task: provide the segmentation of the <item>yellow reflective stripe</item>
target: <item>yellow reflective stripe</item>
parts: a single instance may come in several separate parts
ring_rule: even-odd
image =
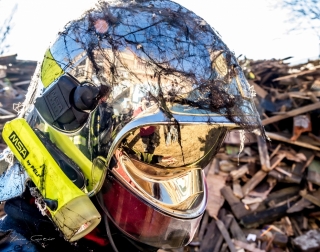
[[[86,146],[86,139],[83,137],[79,135],[72,137],[69,138],[73,141],[73,143],[77,145],[81,145]]]
[[[64,71],[56,61],[52,55],[50,49],[48,49],[45,54],[44,59],[42,63],[41,70],[41,79],[44,87],[48,87],[51,83],[65,73],[64,72]]]
[[[86,138],[82,136],[78,135],[77,136],[71,137],[70,138],[73,143],[77,145],[87,146]],[[99,142],[99,138],[97,137],[93,137],[95,138],[91,138],[91,144],[94,146],[98,144]]]

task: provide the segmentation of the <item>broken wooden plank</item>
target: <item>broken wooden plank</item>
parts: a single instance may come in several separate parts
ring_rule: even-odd
[[[299,115],[310,111],[315,110],[320,108],[320,102],[318,102],[302,107],[290,111],[288,111],[284,114],[273,116],[262,120],[262,123],[264,126],[269,124],[277,122],[284,119]]]
[[[221,194],[220,189],[224,187],[226,182],[227,176],[227,175],[228,174],[220,172],[222,173],[216,174],[208,173],[207,177],[206,178],[207,182],[208,198],[207,208],[206,208],[208,212],[211,217],[216,216],[217,216],[219,211],[221,207],[224,203],[224,198]]]
[[[246,243],[247,241],[246,237],[243,231],[239,225],[236,219],[231,215],[232,216],[232,220],[231,224],[229,228],[232,238]]]
[[[295,73],[280,77],[276,78],[272,80],[273,82],[287,79],[292,78],[298,78],[296,77],[304,75],[306,74],[315,72],[319,67],[320,69],[320,66],[315,66],[314,69],[310,70],[300,71],[302,72]]]
[[[213,252],[220,252],[223,241],[225,240],[229,247],[230,243],[233,245],[230,238],[228,231],[230,225],[232,221],[233,220],[231,215],[224,215],[221,221],[219,219],[215,218],[216,219],[216,223],[219,229],[221,234],[215,244],[215,246]]]
[[[253,189],[266,177],[267,173],[265,171],[261,170],[259,170],[242,188],[243,194],[245,196]]]
[[[290,176],[288,176],[282,172],[277,171],[280,169],[276,169],[278,170],[273,170],[268,174],[269,176],[274,178],[279,182],[291,183],[300,184],[302,177],[302,176],[295,174],[291,173]],[[283,168],[282,169],[283,171]]]
[[[259,199],[260,200],[256,202],[261,202],[265,200],[266,200],[267,197],[269,193],[270,193],[277,183],[276,179],[272,178],[273,177],[268,177],[268,178],[257,185],[246,197],[251,197]],[[262,205],[258,203],[256,204],[250,204],[249,206],[252,211],[260,210],[262,210],[261,206]],[[246,201],[242,200],[245,203],[248,204],[248,202],[246,203]]]
[[[240,219],[240,222],[244,227],[249,228],[255,228],[260,226],[261,225],[265,224],[270,223],[279,219],[280,219],[286,215],[286,212],[289,207],[295,203],[295,202],[294,198],[293,201],[289,200],[283,203],[282,205],[274,207],[269,208],[261,211],[255,212],[248,214]]]
[[[315,103],[319,101],[319,100],[313,92],[309,91],[308,93],[307,91],[307,94],[310,98],[313,103]]]
[[[257,140],[259,153],[261,169],[267,172],[271,170],[270,164],[270,160],[268,150],[266,139],[265,139],[261,136],[257,136]]]
[[[270,207],[273,207],[281,202],[282,202],[296,195],[299,195],[300,187],[301,186],[295,185],[293,186],[289,186],[275,191],[269,194],[267,198],[264,200],[264,204],[265,204]]]
[[[291,173],[280,167],[275,167],[274,169],[283,174],[290,178],[292,177],[292,173]]]
[[[213,252],[216,248],[220,249],[221,245],[223,241],[223,237],[217,225],[216,220],[214,217],[208,224],[204,235],[200,245],[199,252]],[[219,218],[225,219],[223,218],[226,217],[226,211],[225,209],[221,209],[219,213]],[[230,217],[228,217],[226,223],[228,227],[230,224]]]
[[[320,206],[320,189],[316,190],[315,192],[311,192],[309,193],[305,190],[300,192],[300,195],[314,204],[318,206]]]
[[[300,184],[301,181],[303,177],[303,173],[304,171],[309,165],[313,159],[315,155],[313,150],[310,150],[305,148],[301,148],[299,152],[295,155],[295,158],[290,157],[289,153],[285,151],[286,155],[286,158],[292,160],[296,160],[296,163],[293,164],[292,167],[286,169],[287,172],[288,171],[290,170],[291,176],[287,176],[287,175],[283,173],[279,173],[278,171],[274,170],[269,173],[269,176],[271,176],[275,178],[280,182],[286,182]],[[282,169],[285,169],[285,168],[282,167]],[[281,149],[279,152],[282,151]]]
[[[232,241],[229,234],[227,229],[222,221],[217,218],[215,218],[216,222],[217,225],[224,239],[228,245],[230,252],[235,252],[238,250],[236,250]],[[218,252],[220,250],[220,246],[219,249],[219,250],[213,252]],[[232,219],[230,217],[230,223]]]
[[[236,170],[236,165],[234,164],[235,163],[229,160],[221,160],[219,163],[220,171],[227,173],[232,172],[230,171]]]
[[[303,233],[300,228],[295,218],[291,217],[289,218],[291,223],[292,223],[293,231],[294,229],[295,236],[299,236],[303,234]]]
[[[310,144],[306,142],[303,142],[298,140],[294,141],[290,140],[290,136],[289,138],[280,133],[266,132],[266,134],[270,139],[278,141],[284,142],[295,145],[300,146],[305,148],[314,150],[319,151],[320,151],[320,147],[318,147],[314,145]]]
[[[270,160],[274,155],[276,155],[281,148],[282,147],[281,143],[277,145],[277,146],[272,152],[269,157]]]
[[[257,155],[255,156],[245,156],[238,158],[240,157],[230,157],[229,155],[228,159],[239,164],[240,163],[255,163],[259,161],[259,157]]]
[[[261,203],[263,200],[262,198],[258,197],[253,197],[247,196],[241,200],[245,205],[252,205],[257,203]],[[250,208],[251,210],[253,209],[251,208]]]
[[[250,212],[238,198],[234,195],[232,190],[230,186],[225,186],[221,189],[221,193],[230,206],[233,213],[236,218],[239,219],[244,216],[248,214]]]
[[[231,171],[230,174],[230,175],[234,181],[239,179],[244,176],[244,175],[248,173],[249,169],[248,166],[250,165],[246,164],[242,166],[236,170]]]
[[[286,154],[282,152],[280,153],[279,153],[275,155],[274,156],[271,160],[270,162],[270,166],[269,171],[270,171],[276,167],[286,156]]]
[[[17,115],[5,109],[1,108],[0,109],[0,113],[3,114],[7,115],[8,120],[9,119],[13,118],[13,117],[17,116]],[[2,118],[6,118],[6,117],[2,116]]]
[[[308,160],[307,159],[305,154],[301,152],[297,152],[292,148],[289,146],[285,147],[289,150],[279,150],[278,153],[282,153],[285,154],[286,159],[298,163]]]
[[[213,220],[207,225],[207,228],[204,236],[202,241],[201,242],[199,250],[199,252],[212,252],[213,249],[215,245],[216,240],[215,242],[216,233],[220,231],[219,230],[216,224],[216,222],[217,221]]]
[[[234,180],[233,183],[233,192],[236,197],[240,199],[244,198],[243,197],[243,194],[242,189],[240,183],[240,181],[238,180]]]
[[[315,135],[311,132],[309,132],[308,135],[312,140],[317,141],[315,142],[320,144],[320,137],[319,137]]]

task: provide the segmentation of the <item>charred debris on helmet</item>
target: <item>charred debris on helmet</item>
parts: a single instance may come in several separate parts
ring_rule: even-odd
[[[241,91],[247,94],[245,98],[236,92],[235,83],[229,84],[241,69],[234,55],[224,43],[215,30],[200,17],[175,2],[167,1],[115,1],[105,2],[101,1],[94,8],[84,13],[80,19],[69,22],[60,36],[65,37],[65,50],[67,55],[73,54],[68,44],[70,38],[78,43],[80,48],[85,51],[97,76],[102,76],[107,84],[113,88],[120,85],[125,73],[128,79],[143,83],[147,81],[149,85],[149,89],[154,91],[149,93],[158,103],[169,119],[173,118],[171,111],[167,107],[167,102],[176,103],[198,109],[205,109],[211,112],[222,114],[229,120],[249,132],[257,130],[265,137],[263,128],[259,118],[251,115],[257,115],[249,85],[240,87]],[[134,55],[144,75],[139,74],[126,63],[121,52],[127,51]],[[169,92],[165,90],[163,83],[172,80],[172,86]],[[74,64],[72,56],[64,62],[66,67]],[[250,111],[246,114],[242,111],[245,106]],[[224,74],[219,74],[220,70]]]

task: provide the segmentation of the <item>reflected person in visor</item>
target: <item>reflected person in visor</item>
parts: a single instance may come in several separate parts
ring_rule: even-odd
[[[0,177],[1,201],[6,201],[5,208],[7,215],[0,223],[2,238],[0,246],[19,246],[26,251],[57,251],[60,247],[72,251],[153,251],[183,247],[191,242],[206,208],[208,198],[203,170],[212,160],[230,130],[241,129],[266,136],[254,104],[252,91],[235,57],[211,26],[193,12],[170,0],[117,0],[112,1],[100,1],[78,19],[68,23],[47,50],[34,75],[18,118],[6,123],[2,136],[9,147],[0,157],[7,167]],[[19,244],[9,241],[13,235],[20,235]],[[149,104],[140,103],[146,97]],[[150,134],[143,134],[146,129],[151,129]]]

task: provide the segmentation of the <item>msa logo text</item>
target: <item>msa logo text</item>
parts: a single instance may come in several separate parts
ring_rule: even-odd
[[[15,132],[14,131],[10,134],[9,139],[16,149],[20,154],[24,160],[29,154],[29,152],[19,138]]]

